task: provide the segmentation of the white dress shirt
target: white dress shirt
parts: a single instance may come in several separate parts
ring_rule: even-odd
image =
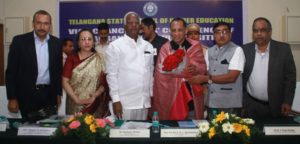
[[[95,49],[97,52],[102,54],[105,55],[105,52],[107,48],[108,47],[110,42],[108,40],[106,43],[102,44],[100,44],[100,39],[99,42],[96,44]]]
[[[260,53],[258,49],[257,45],[255,45],[255,51],[256,49],[255,55],[255,59],[252,72],[247,83],[247,87],[246,87],[249,94],[257,99],[264,101],[268,101],[268,77],[269,59],[269,49],[270,43],[269,43],[265,52],[264,53]]]
[[[50,38],[50,36],[48,34],[45,40],[44,38],[44,41],[41,41],[38,37],[34,31],[35,47],[37,59],[38,73],[36,84],[50,84],[50,80],[49,63],[49,50],[48,41]]]
[[[152,96],[153,76],[153,68],[154,70],[153,61],[153,52],[154,54],[153,46],[149,42],[145,41],[142,37],[138,37],[137,41],[136,41],[125,34],[125,35],[110,43],[109,47],[106,50],[106,58],[107,76],[107,80],[109,85],[110,91],[110,95],[114,103],[120,101],[124,109],[136,109],[147,108],[151,107],[150,96]]]

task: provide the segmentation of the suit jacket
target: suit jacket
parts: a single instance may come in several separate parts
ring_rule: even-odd
[[[281,113],[281,106],[283,103],[288,104],[292,104],[296,86],[296,69],[295,64],[291,50],[289,44],[272,40],[271,39],[270,43],[268,75],[268,93],[269,105],[273,116],[279,116]],[[245,52],[246,61],[244,70],[243,75],[244,97],[244,105],[247,105],[247,96],[249,96],[247,92],[246,85],[252,72],[255,58],[255,42],[251,42],[243,46],[244,54]]]
[[[10,46],[8,57],[8,61],[6,73],[6,79],[7,99],[17,99],[20,105],[30,105],[30,99],[32,99],[32,95],[37,78],[38,74],[37,59],[33,31],[25,34],[19,35],[14,37],[12,42]],[[51,35],[48,41],[49,55],[49,68],[51,87],[50,85],[52,99],[48,102],[52,105],[56,105],[57,101],[57,95],[61,95],[62,91],[61,81],[62,59],[62,52],[61,41],[57,38]],[[22,108],[20,107],[20,108],[22,112]]]

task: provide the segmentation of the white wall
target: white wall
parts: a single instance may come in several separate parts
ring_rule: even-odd
[[[0,24],[3,24],[4,22],[4,0],[0,0]]]
[[[300,16],[300,1],[298,0],[244,0],[245,4],[247,7],[248,19],[247,19],[245,24],[244,25],[247,29],[248,35],[249,37],[248,42],[252,40],[251,34],[252,28],[252,23],[255,18],[260,17],[265,17],[269,19],[271,21],[273,29],[273,39],[278,40],[283,40],[283,16],[286,15],[296,14]]]

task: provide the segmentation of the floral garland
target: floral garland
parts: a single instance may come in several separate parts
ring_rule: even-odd
[[[176,69],[183,60],[183,59],[185,55],[184,49],[180,48],[181,49],[177,49],[175,52],[175,53],[172,54],[167,56],[163,62],[163,66],[162,70],[165,71],[169,72],[173,70],[174,69]]]
[[[199,126],[199,137],[209,138],[210,139],[219,138],[223,139],[232,140],[234,136],[235,137],[239,138],[243,143],[249,143],[251,139],[251,136],[259,133],[259,129],[254,126],[255,122],[253,119],[247,118],[244,119],[239,117],[234,114],[232,114],[221,112],[220,114],[216,115],[215,119],[214,119],[210,122],[203,122],[199,123],[198,128]]]
[[[114,124],[107,118],[104,119],[96,118],[93,115],[87,114],[78,113],[76,114],[60,124],[55,132],[54,136],[57,137],[78,137],[84,143],[94,143],[97,136],[98,137],[107,137],[109,134],[110,127],[114,127]]]

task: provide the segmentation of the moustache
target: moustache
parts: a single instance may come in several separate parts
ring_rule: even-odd
[[[38,29],[40,30],[37,30],[37,32],[41,32],[45,33],[46,31],[42,29]]]

